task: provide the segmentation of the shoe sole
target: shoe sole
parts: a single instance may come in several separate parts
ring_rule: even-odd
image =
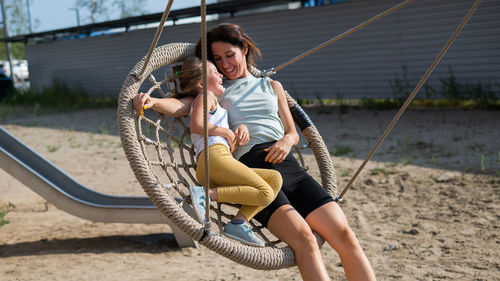
[[[195,218],[199,223],[203,224],[204,222],[205,214],[200,214],[194,203],[193,197],[194,198],[195,198],[193,192],[192,193],[192,189],[190,186],[189,191],[191,198],[193,211]]]
[[[237,236],[224,232],[224,235],[232,239],[242,243],[243,244],[256,247],[265,247],[265,245],[259,244],[255,244],[246,240],[243,239]]]

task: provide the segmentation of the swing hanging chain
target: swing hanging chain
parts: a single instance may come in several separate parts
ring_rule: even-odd
[[[342,39],[355,32],[360,30],[366,26],[392,13],[397,11],[417,0],[406,0],[406,1],[395,6],[379,14],[348,30],[341,34],[334,37],[303,53],[276,67],[266,70],[261,73],[262,77],[269,77],[277,72],[282,69],[312,54],[317,51],[326,47],[341,39]]]
[[[157,44],[159,40],[163,27],[168,16],[173,3],[173,0],[169,0],[169,1],[163,14],[160,23],[158,27],[154,38],[151,45],[145,61],[139,73],[133,73],[133,75],[137,80],[141,80],[143,77],[143,75],[148,64],[150,60],[152,53],[156,47]]]
[[[409,105],[432,72],[443,57],[465,25],[469,20],[479,5],[482,0],[476,0],[450,38],[440,52],[431,65],[427,70],[417,85],[398,112],[386,129],[382,135],[378,140],[374,147],[355,173],[347,184],[342,193],[334,201],[342,201],[342,198],[347,191],[350,187],[361,171],[377,150],[379,146],[395,125],[403,113]]]

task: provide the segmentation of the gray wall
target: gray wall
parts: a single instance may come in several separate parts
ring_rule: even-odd
[[[278,80],[297,98],[315,98],[319,96],[326,98],[381,98],[394,97],[389,81],[402,77],[402,67],[406,66],[408,70],[408,79],[415,84],[435,58],[474,1],[470,0],[419,0],[409,6],[322,50],[284,69],[272,78]],[[148,29],[112,35],[31,45],[27,49],[32,87],[36,89],[50,85],[52,76],[62,79],[71,84],[79,84],[95,95],[103,93],[117,97],[127,72],[147,53],[156,29]],[[258,68],[265,69],[276,66],[324,41],[401,2],[393,0],[352,0],[339,4],[303,9],[242,16],[210,22],[209,28],[221,22],[233,22],[241,25],[256,40],[264,55],[263,59]],[[437,89],[440,85],[439,79],[449,77],[449,67],[460,81],[500,81],[500,0],[483,0],[477,11],[431,76],[427,84]],[[199,36],[200,28],[199,23],[165,27],[159,44],[171,42],[195,42]]]

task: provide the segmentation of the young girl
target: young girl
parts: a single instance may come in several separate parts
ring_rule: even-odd
[[[222,85],[222,77],[213,63],[207,62],[207,104],[209,112],[208,117],[209,180],[210,184],[209,195],[211,200],[222,202],[228,202],[242,205],[238,213],[224,228],[224,235],[248,245],[264,247],[263,241],[255,236],[247,222],[274,200],[281,188],[282,180],[280,173],[270,169],[251,169],[234,158],[231,153],[237,145],[244,144],[248,141],[248,130],[245,125],[239,126],[234,133],[229,129],[227,111],[218,104],[216,98],[224,93],[224,89]],[[175,92],[177,98],[189,96],[195,97],[191,107],[191,117],[190,122],[191,138],[195,148],[197,163],[196,176],[199,183],[205,186],[205,163],[203,130],[203,112],[202,61],[195,57],[189,57],[183,61],[182,67],[178,75],[180,89]],[[203,186],[191,186],[190,193],[196,218],[201,224],[205,216],[205,192]],[[157,99],[149,97],[144,100],[143,109],[152,108],[161,112],[168,107],[165,99]],[[136,107],[144,96],[139,95],[134,102]],[[236,140],[236,134],[243,140],[240,144]]]

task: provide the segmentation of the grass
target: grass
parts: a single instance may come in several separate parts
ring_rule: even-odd
[[[395,171],[390,169],[382,168],[376,168],[370,171],[371,176],[372,175],[390,175],[395,173]]]
[[[9,211],[13,210],[15,207],[12,203],[8,203],[8,204],[1,206],[0,207],[0,227],[4,225],[9,223],[9,222],[6,218],[7,215]]]
[[[4,119],[8,116],[24,114],[28,113],[33,115],[33,125],[37,123],[37,116],[44,113],[71,111],[82,109],[110,107],[117,107],[117,99],[89,93],[80,86],[70,86],[65,82],[54,78],[51,85],[38,91],[30,90],[25,91],[15,90],[0,100],[0,119]],[[465,108],[470,109],[500,109],[500,86],[490,81],[483,82],[459,81],[450,69],[449,77],[441,78],[441,86],[439,90],[426,88],[426,99],[415,99],[409,107]],[[312,99],[297,99],[298,104],[304,106],[319,106],[321,113],[333,113],[331,106],[337,106],[339,116],[345,113],[351,108],[364,108],[374,110],[398,109],[403,105],[404,100],[413,84],[408,79],[407,75],[408,69],[403,68],[403,77],[396,76],[390,83],[393,90],[393,98],[375,99],[377,98],[346,99],[338,92],[334,94],[337,98],[331,98],[323,99],[318,96]]]
[[[343,145],[340,145],[334,148],[330,151],[330,154],[336,156],[341,156],[346,155],[354,151],[352,147]]]
[[[432,164],[436,166],[439,166],[439,164],[436,159],[434,155],[432,155],[431,160]]]
[[[432,184],[433,181],[429,179],[423,178],[420,178],[416,179],[416,182],[419,184],[428,184],[426,185]]]
[[[403,139],[399,139],[399,137],[396,141],[396,144],[401,147],[406,151],[408,151],[410,146],[410,141],[408,136],[404,136],[406,137]]]
[[[441,98],[439,99],[414,99],[409,106],[411,108],[444,108],[467,109],[477,109],[500,110],[500,99],[480,99],[482,100],[474,99],[449,99]],[[323,99],[323,107],[342,107],[342,111],[345,112],[350,109],[388,110],[399,109],[403,105],[404,101],[393,98],[382,98],[378,99],[374,98],[363,98],[361,99],[338,100],[332,99]],[[300,105],[305,107],[310,106],[315,106],[319,105],[313,100],[305,99],[300,99],[300,103],[298,99],[297,101]]]
[[[55,152],[62,146],[58,145],[47,145],[47,148],[49,152]]]
[[[108,135],[109,133],[109,129],[106,123],[102,122],[99,126],[99,132],[104,135]]]
[[[481,170],[484,171],[485,171],[485,158],[484,154],[481,154]]]
[[[350,176],[353,172],[353,170],[349,168],[347,169],[342,171],[341,173],[341,177],[346,177]]]
[[[450,67],[449,72],[447,76],[439,79],[440,84],[434,87],[426,85],[419,91],[424,93],[421,93],[411,102],[410,107],[427,107],[448,108],[500,110],[500,85],[494,77],[484,80],[457,79]],[[338,97],[335,99],[322,99],[318,97],[311,99],[297,99],[298,103],[303,106],[320,106],[322,112],[332,112],[327,106],[339,106],[339,114],[345,113],[350,108],[364,108],[374,110],[385,110],[401,108],[407,98],[414,89],[417,82],[409,79],[409,70],[407,66],[402,66],[402,70],[401,74],[395,74],[394,78],[388,81],[392,90],[392,98],[385,98],[379,99],[375,98],[349,99],[344,99],[339,91],[330,95]]]
[[[404,165],[402,166],[409,165],[413,162],[413,161],[415,157],[413,156],[406,156],[408,157],[404,157],[400,159],[399,160],[397,163],[399,165]]]
[[[44,113],[72,111],[82,109],[110,107],[117,107],[117,99],[103,96],[105,95],[95,96],[91,95],[79,86],[70,86],[63,81],[53,79],[51,86],[45,88],[39,91],[29,90],[22,91],[18,90],[12,91],[0,101],[0,118],[4,119],[8,116],[28,113],[33,115],[34,124],[36,124],[36,117],[40,114]]]

